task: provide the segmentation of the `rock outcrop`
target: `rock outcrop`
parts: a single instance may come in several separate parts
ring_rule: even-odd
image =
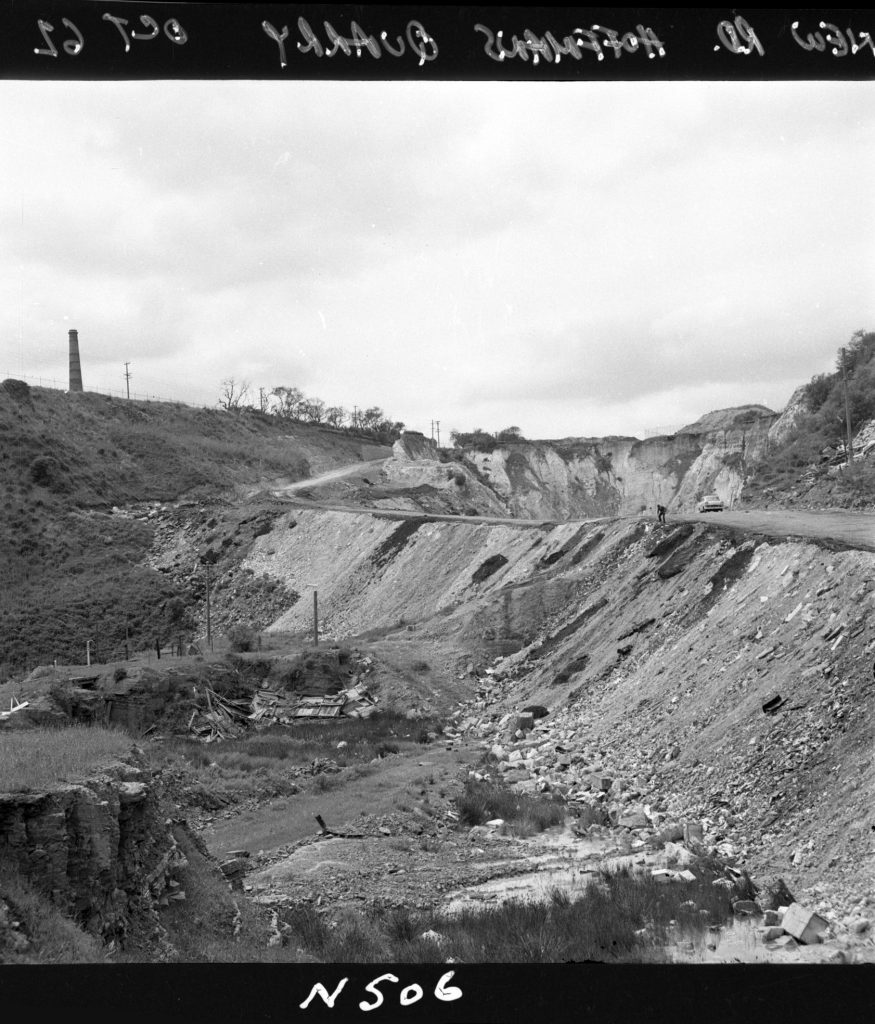
[[[769,445],[780,446],[786,442],[801,420],[809,411],[807,397],[807,385],[801,385],[793,393],[789,401],[779,417],[772,425],[769,430]]]
[[[68,917],[103,941],[122,945],[131,923],[147,919],[151,928],[160,930],[156,908],[174,881],[173,874],[187,863],[161,813],[158,796],[143,758],[135,752],[128,762],[112,765],[81,784],[59,785],[44,792],[0,793],[0,861],[7,869],[12,867]]]

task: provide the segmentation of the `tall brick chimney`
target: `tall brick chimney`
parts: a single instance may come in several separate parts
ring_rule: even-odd
[[[69,332],[69,392],[83,392],[83,387],[78,342],[78,334],[77,330],[71,329]]]

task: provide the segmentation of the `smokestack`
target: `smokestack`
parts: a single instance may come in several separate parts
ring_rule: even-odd
[[[79,353],[78,342],[78,331],[70,329],[69,332],[69,392],[83,392],[83,386]]]

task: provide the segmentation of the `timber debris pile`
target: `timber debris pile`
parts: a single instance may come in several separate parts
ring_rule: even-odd
[[[189,733],[206,743],[224,739],[234,739],[242,736],[250,725],[258,729],[276,725],[290,725],[297,720],[315,718],[322,719],[344,717],[369,717],[376,709],[376,701],[362,682],[336,694],[313,696],[282,692],[268,688],[258,689],[251,700],[232,700],[221,696],[208,686],[194,689],[198,705],[192,712],[188,725]]]

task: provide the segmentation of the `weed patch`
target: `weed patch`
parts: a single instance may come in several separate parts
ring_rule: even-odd
[[[282,911],[282,918],[293,934],[295,943],[325,962],[445,963],[450,959],[467,962],[579,962],[589,960],[623,962],[658,961],[665,958],[664,947],[674,938],[703,939],[710,925],[728,920],[732,914],[729,894],[713,886],[707,872],[694,882],[663,885],[648,877],[636,877],[624,871],[604,874],[577,898],[555,889],[544,902],[511,901],[484,909],[471,909],[452,915],[429,909],[375,907],[365,912],[345,911],[333,921],[309,907],[297,907]]]
[[[508,787],[485,780],[470,779],[466,780],[464,789],[456,801],[460,823],[469,826],[479,825],[496,818],[503,818],[517,834],[531,834],[562,823],[565,817],[565,805],[552,797],[537,797],[513,792]]]

